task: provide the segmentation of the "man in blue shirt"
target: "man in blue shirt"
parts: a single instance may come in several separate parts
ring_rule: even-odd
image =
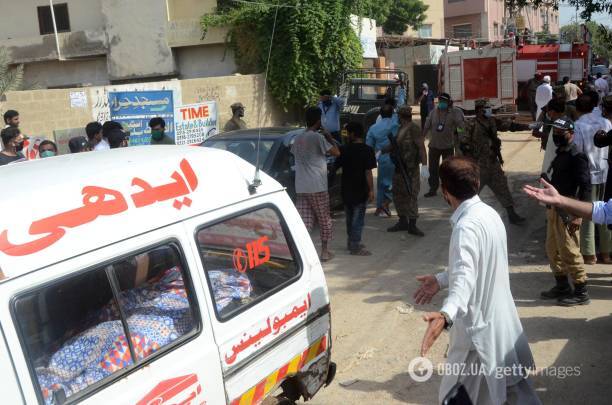
[[[389,153],[391,148],[390,145],[389,136],[396,137],[399,128],[398,124],[392,120],[394,110],[392,105],[386,104],[380,109],[381,120],[375,123],[368,131],[366,139],[366,144],[375,150],[378,162],[377,192],[376,199],[376,215],[390,217],[389,205],[392,200],[391,188],[392,184],[392,180],[395,168]]]
[[[320,92],[320,101],[318,105],[322,113],[321,122],[323,129],[327,130],[337,142],[341,144],[342,142],[340,130],[340,114],[344,107],[345,103],[345,99],[337,96],[332,96],[331,91],[327,89]]]

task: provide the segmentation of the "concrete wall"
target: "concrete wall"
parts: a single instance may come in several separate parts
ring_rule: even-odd
[[[104,15],[111,56],[108,60],[108,72],[111,80],[136,78],[169,76],[177,74],[173,54],[166,41],[167,19],[167,5],[165,0],[102,0],[102,11]]]
[[[169,20],[186,19],[190,19],[203,14],[213,12],[217,5],[217,0],[167,0],[167,4],[169,17]]]
[[[424,2],[428,7],[426,14],[426,19],[423,24],[430,24],[432,27],[432,38],[445,38],[444,15],[444,0],[424,0]],[[409,29],[404,35],[412,37],[418,37],[418,30]]]
[[[49,0],[0,0],[0,36],[0,40],[19,38],[35,37],[40,35],[38,20],[37,6],[49,6]],[[56,3],[67,3],[70,23],[71,31],[92,30],[103,29],[104,23],[101,8],[101,0],[62,0]]]
[[[485,0],[444,0],[444,15],[446,19],[453,17],[468,15],[473,14],[479,14],[485,11]]]
[[[245,120],[249,127],[257,127],[259,113],[261,117],[261,126],[269,126],[282,125],[284,121],[284,115],[274,107],[274,103],[267,91],[266,100],[262,104],[262,99],[264,84],[264,75],[236,75],[230,76],[200,79],[181,80],[183,104],[195,103],[207,100],[217,100],[219,109],[219,122],[222,127],[231,117],[231,103],[242,102],[245,107]]]
[[[43,136],[53,140],[53,131],[58,130],[76,128],[84,128],[87,123],[93,120],[92,104],[90,94],[96,88],[81,88],[79,89],[40,90],[12,92],[6,93],[6,100],[0,103],[0,114],[9,109],[14,109],[20,112],[22,129],[28,136]],[[231,116],[230,104],[238,101],[242,102],[246,108],[245,120],[250,127],[258,126],[257,115],[261,113],[261,126],[268,126],[280,125],[284,122],[282,113],[275,109],[273,101],[269,96],[262,102],[262,96],[264,80],[262,75],[237,75],[222,77],[185,80],[180,81],[183,105],[202,101],[213,100],[218,101],[219,115],[219,124],[221,128]],[[71,108],[70,93],[77,91],[85,91],[88,96],[88,105],[84,108]],[[168,82],[159,82],[160,88]]]
[[[546,10],[545,8],[537,9],[530,7],[526,7],[520,11],[520,15],[522,18],[522,23],[518,23],[517,25],[524,26],[534,32],[539,32],[543,31],[544,25],[544,20],[542,17],[542,12],[548,12],[549,28],[550,33],[555,34],[559,34],[559,12],[551,9]]]
[[[24,68],[24,81],[26,88],[38,88],[61,87],[99,86],[108,84],[109,80],[107,72],[106,56],[84,60],[66,61],[49,61],[30,63],[26,64]]]
[[[487,10],[487,18],[486,22],[487,30],[488,31],[486,37],[491,41],[504,40],[504,32],[503,28],[504,24],[504,2],[501,0],[486,0]],[[495,24],[497,24],[498,30],[496,35],[495,28]]]
[[[466,23],[471,23],[474,37],[492,41],[498,40],[502,40],[505,32],[504,17],[504,0],[444,0],[445,33],[449,37],[453,36],[452,25],[456,25]],[[559,12],[555,11],[551,8],[547,9],[543,7],[538,9],[527,6],[519,12],[517,24],[520,27],[527,27],[533,32],[541,32],[544,28],[544,20],[541,13],[548,13],[549,30],[551,34],[559,34]],[[497,24],[499,30],[497,36],[495,33],[495,24]]]
[[[214,27],[203,40],[199,19],[202,14],[213,11],[218,3],[214,0],[60,0],[68,3],[71,32],[58,34],[62,60],[60,64],[55,35],[40,35],[38,23],[37,6],[50,4],[48,0],[0,0],[0,46],[7,48],[12,62],[26,64],[26,83],[35,84],[41,87],[65,87],[165,79],[169,77],[191,78],[232,74],[236,68],[232,52],[224,54],[224,45],[228,29]],[[101,68],[101,57],[107,62],[105,72]]]
[[[206,77],[227,76],[235,73],[237,69],[233,52],[224,45],[219,43],[219,45],[197,46],[179,48],[175,48],[174,51],[181,79],[188,79]]]

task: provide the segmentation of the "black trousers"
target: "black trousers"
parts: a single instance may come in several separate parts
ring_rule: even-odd
[[[433,147],[429,147],[429,155],[428,159],[430,176],[428,180],[430,189],[430,191],[436,192],[439,187],[439,167],[441,163],[440,158],[444,160],[454,155],[454,148],[444,149],[438,149]]]

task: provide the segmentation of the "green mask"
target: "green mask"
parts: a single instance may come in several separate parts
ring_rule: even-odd
[[[41,151],[40,156],[41,158],[45,158],[52,157],[56,155],[54,151],[48,150],[46,150],[42,152]]]
[[[164,135],[164,130],[153,130],[152,129],[151,134],[153,140],[158,141],[162,139]]]

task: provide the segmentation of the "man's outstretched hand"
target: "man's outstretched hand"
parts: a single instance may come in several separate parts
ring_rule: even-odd
[[[444,329],[445,323],[445,319],[441,312],[434,312],[432,313],[428,313],[423,316],[424,321],[428,322],[428,327],[422,341],[421,350],[421,357],[425,357],[428,352],[433,345]]]
[[[417,281],[421,282],[421,285],[415,293],[414,297],[416,304],[420,305],[429,303],[434,295],[440,290],[440,286],[435,276],[433,275],[426,275],[424,276],[418,276]]]
[[[560,205],[562,200],[561,196],[555,188],[550,184],[543,179],[539,179],[540,183],[542,184],[544,188],[539,188],[528,185],[523,186],[523,191],[530,197],[534,199],[547,205],[556,206]]]

